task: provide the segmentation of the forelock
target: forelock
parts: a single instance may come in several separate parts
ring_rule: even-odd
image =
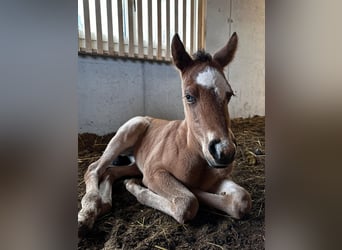
[[[212,60],[212,56],[208,53],[204,51],[206,50],[200,49],[202,50],[198,50],[194,55],[193,53],[193,60],[201,62],[211,62]]]

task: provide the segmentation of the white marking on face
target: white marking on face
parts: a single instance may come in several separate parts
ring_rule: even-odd
[[[209,131],[207,135],[208,139],[208,143],[209,142],[215,139],[215,133],[211,131]]]
[[[208,89],[209,89],[213,88],[218,96],[219,96],[222,101],[225,97],[227,92],[232,92],[232,91],[226,80],[222,74],[216,69],[208,66],[201,72],[197,75],[196,80],[197,84],[198,84]]]
[[[200,139],[202,148],[202,151],[206,157],[210,157],[211,159],[211,155],[208,149],[209,142],[212,141],[215,137],[213,136],[215,136],[214,132],[210,131],[208,131],[207,136]]]

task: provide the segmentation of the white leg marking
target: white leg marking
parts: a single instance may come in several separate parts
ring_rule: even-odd
[[[210,206],[218,209],[227,213],[233,217],[238,219],[242,218],[245,214],[249,212],[251,208],[251,199],[249,193],[243,188],[230,180],[224,180],[220,182],[214,191],[214,193],[210,193],[199,190],[195,190],[193,191],[200,201]]]
[[[215,193],[223,195],[231,195],[237,192],[242,189],[241,187],[232,181],[230,180],[223,180],[218,186],[215,192]]]

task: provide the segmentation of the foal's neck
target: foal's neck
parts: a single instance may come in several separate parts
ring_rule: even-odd
[[[181,124],[181,130],[182,136],[185,140],[186,138],[186,144],[191,151],[198,152],[201,156],[202,154],[201,145],[197,139],[187,121],[187,119],[184,119]]]

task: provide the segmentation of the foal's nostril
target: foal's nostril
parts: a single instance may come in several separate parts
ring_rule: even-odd
[[[220,157],[217,154],[216,146],[220,143],[220,140],[219,140],[215,139],[217,140],[212,140],[209,144],[209,151],[211,155],[212,155],[215,160],[216,160]]]
[[[222,164],[229,164],[234,160],[235,154],[235,147],[232,147],[232,144],[224,143],[223,143],[219,140],[218,139],[211,141],[209,144],[209,151],[210,153],[217,163]]]

